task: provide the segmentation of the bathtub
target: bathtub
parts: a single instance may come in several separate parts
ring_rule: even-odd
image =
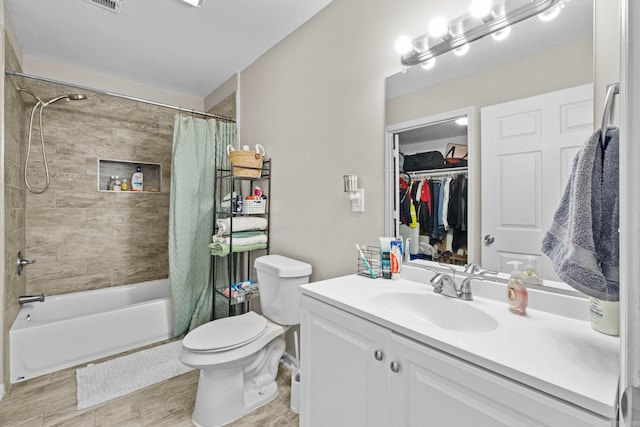
[[[47,297],[44,302],[24,303],[10,330],[10,382],[14,383],[170,338],[173,331],[169,279],[162,279],[135,284]]]

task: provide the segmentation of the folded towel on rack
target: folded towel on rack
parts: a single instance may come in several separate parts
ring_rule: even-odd
[[[574,160],[571,176],[552,224],[542,242],[542,252],[550,258],[559,277],[572,287],[588,295],[602,300],[613,301],[619,300],[619,189],[618,140],[619,132],[617,128],[609,128],[606,132],[606,136],[609,141],[605,151],[600,144],[600,131],[595,132],[585,144]]]
[[[255,232],[258,234],[254,234],[254,232],[242,232],[240,233],[233,233],[232,237],[226,236],[214,235],[212,238],[213,243],[223,243],[229,246],[232,242],[234,246],[243,246],[252,245],[258,243],[267,243],[267,235],[263,232]]]
[[[209,245],[211,255],[222,257],[228,255],[231,251],[230,245],[223,243],[219,242],[215,242]],[[244,252],[262,249],[267,249],[267,243],[258,243],[250,245],[233,245],[233,253],[240,252]]]
[[[258,217],[240,216],[233,218],[233,232],[252,230],[266,230],[268,222],[266,218]],[[225,218],[216,220],[217,231],[217,235],[223,235],[231,233],[231,218]]]

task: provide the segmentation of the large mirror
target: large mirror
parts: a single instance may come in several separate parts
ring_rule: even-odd
[[[514,260],[529,264],[542,275],[546,286],[571,290],[558,279],[549,261],[540,251],[542,240],[551,223],[570,173],[573,157],[597,125],[593,124],[593,0],[572,0],[566,1],[560,15],[549,22],[533,17],[514,26],[506,39],[498,41],[489,36],[472,43],[463,57],[450,52],[438,57],[434,68],[426,70],[417,65],[386,79],[386,139],[387,162],[386,233],[411,237],[412,259],[424,259],[453,264],[479,263],[484,268],[509,273],[511,268],[507,263]],[[443,219],[434,221],[434,215],[443,217],[442,206],[429,217],[418,211],[413,225],[411,213],[404,204],[407,197],[420,202],[425,186],[431,201],[443,200],[441,186],[451,190],[456,181],[466,180],[466,194],[463,201],[467,210],[463,226],[437,232],[457,205],[446,206]],[[422,170],[420,165],[437,151],[445,158],[444,167]],[[406,192],[407,182],[421,183],[420,191]],[[419,224],[421,216],[431,227]],[[458,153],[451,153],[451,147],[457,147]],[[461,152],[467,155],[459,162]]]

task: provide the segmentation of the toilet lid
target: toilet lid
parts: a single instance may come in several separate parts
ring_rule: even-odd
[[[187,334],[183,341],[183,346],[188,349],[194,351],[216,351],[229,350],[243,345],[256,339],[265,332],[267,324],[266,318],[251,311],[244,314],[212,321],[197,328]]]

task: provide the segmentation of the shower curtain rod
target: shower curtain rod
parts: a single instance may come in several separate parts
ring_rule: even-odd
[[[10,76],[23,77],[29,79],[66,86],[81,90],[95,93],[143,103],[171,109],[182,112],[201,115],[235,123],[235,119],[220,115],[203,112],[172,105],[121,94],[70,83],[55,80],[33,75],[26,74],[8,69],[5,69],[5,74]]]

